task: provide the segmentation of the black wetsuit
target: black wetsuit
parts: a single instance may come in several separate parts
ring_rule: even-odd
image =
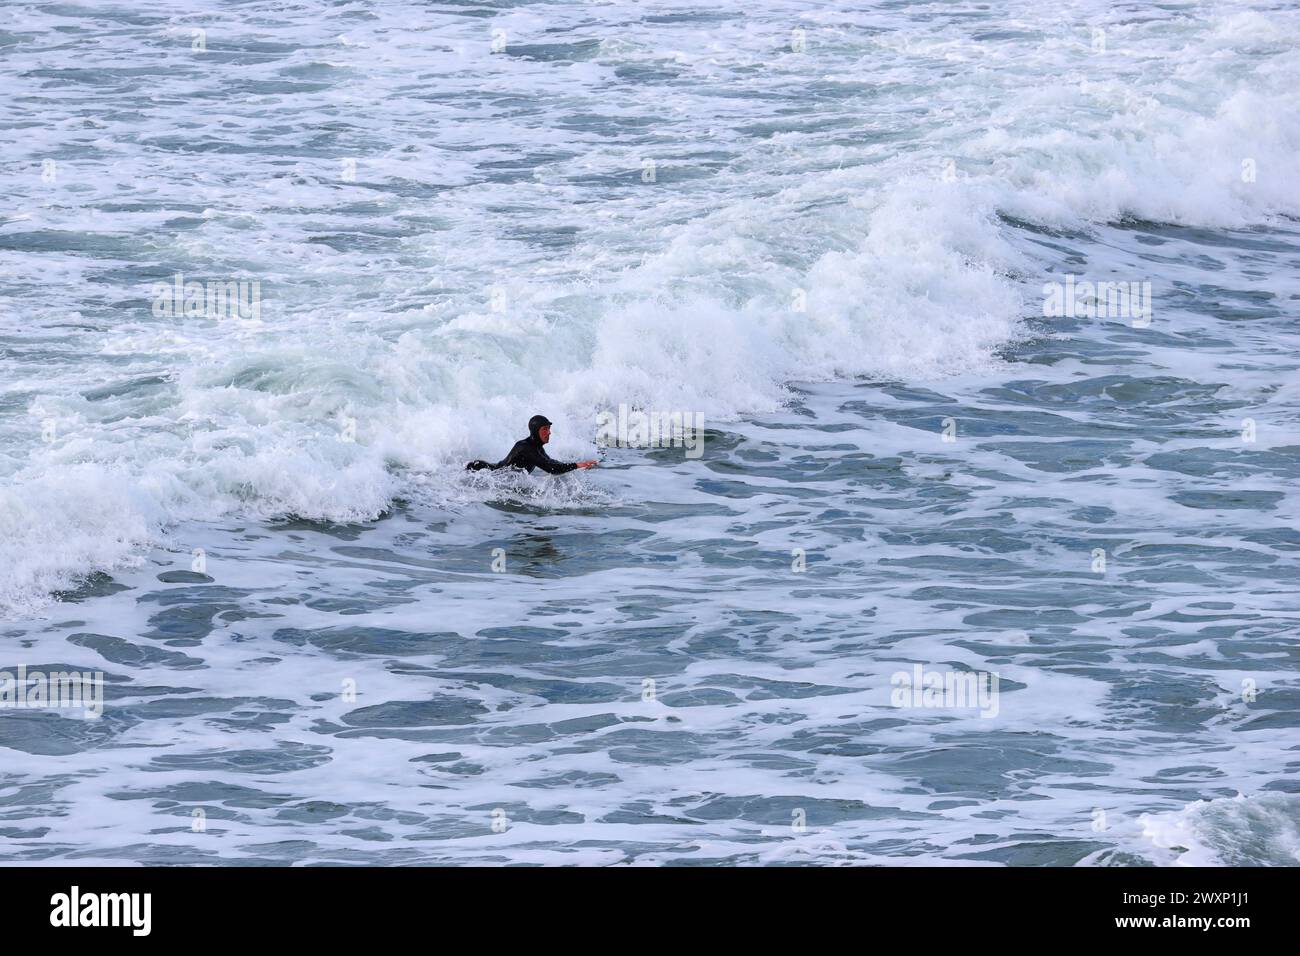
[[[534,430],[528,438],[518,441],[504,459],[494,464],[480,460],[473,461],[467,464],[467,470],[498,469],[507,467],[522,468],[531,473],[534,468],[539,468],[550,474],[562,474],[577,469],[577,464],[559,462],[551,458],[546,452],[540,439]]]

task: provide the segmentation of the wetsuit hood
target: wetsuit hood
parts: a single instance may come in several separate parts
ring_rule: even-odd
[[[532,439],[540,440],[539,433],[541,428],[552,425],[552,422],[542,415],[538,414],[531,417],[528,422],[529,434]]]

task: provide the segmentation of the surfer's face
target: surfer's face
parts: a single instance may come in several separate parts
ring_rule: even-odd
[[[551,427],[548,425],[540,428],[538,432],[538,436],[542,444],[549,442]]]

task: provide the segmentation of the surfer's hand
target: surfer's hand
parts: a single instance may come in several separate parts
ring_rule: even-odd
[[[575,465],[579,469],[588,469],[596,466],[597,462],[596,460],[591,460],[587,461],[579,462]]]

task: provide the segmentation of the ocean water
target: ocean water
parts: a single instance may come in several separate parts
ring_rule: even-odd
[[[49,707],[0,709],[0,860],[10,863],[430,864],[1296,865],[1300,860],[1300,374],[1300,11],[1295,3],[615,2],[7,2],[0,21],[0,670],[103,672],[103,715]],[[596,448],[595,416],[618,406],[703,415],[704,449]],[[602,457],[599,469],[557,478],[465,474],[465,459],[502,457],[535,411],[554,419],[557,458]],[[1068,281],[1150,283],[1150,314],[1045,315],[1048,293]],[[255,315],[160,315],[157,302],[179,273],[183,282],[258,282]],[[990,706],[899,706],[898,673],[997,675]]]

